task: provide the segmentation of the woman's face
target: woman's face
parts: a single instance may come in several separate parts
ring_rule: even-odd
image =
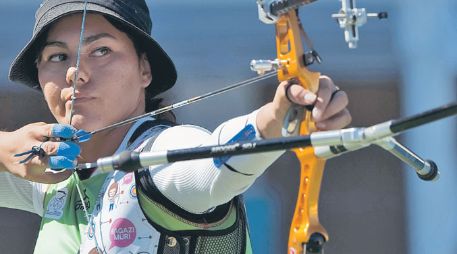
[[[110,24],[103,16],[95,14],[88,14],[86,19],[84,39],[81,50],[80,67],[76,83],[76,87],[72,125],[79,129],[91,131],[140,114],[144,112],[144,88],[148,86],[151,80],[150,65],[145,55],[138,57],[137,53],[132,42],[126,34],[120,31]],[[71,98],[73,91],[72,85],[74,78],[82,15],[76,14],[61,19],[50,28],[44,48],[41,53],[37,64],[39,81],[46,101],[51,112],[59,123],[69,123],[71,108]]]

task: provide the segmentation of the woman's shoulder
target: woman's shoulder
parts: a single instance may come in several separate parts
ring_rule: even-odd
[[[205,140],[209,138],[211,134],[211,132],[204,128],[199,126],[193,125],[177,125],[163,130],[156,138],[152,147],[152,150],[175,149],[194,147],[198,146],[205,142]]]

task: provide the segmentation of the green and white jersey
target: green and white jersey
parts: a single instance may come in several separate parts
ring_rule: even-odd
[[[45,193],[43,186],[34,184],[31,190],[24,191],[21,195],[27,197],[26,193],[32,192],[33,211],[43,216],[35,253],[134,253],[231,253],[251,253],[244,207],[239,197],[255,180],[283,152],[269,152],[255,155],[196,160],[149,167],[134,174],[126,174],[120,171],[108,172],[97,172],[88,179],[82,181],[73,176],[61,183],[49,186]],[[136,131],[144,121],[134,124],[119,147],[116,153],[128,149],[142,149],[148,144],[152,144],[146,151],[175,149],[227,143],[241,137],[260,138],[255,125],[256,112],[227,121],[221,125],[212,133],[196,126],[181,125],[169,128],[147,129],[129,145]],[[253,131],[253,136],[243,133],[249,125]],[[88,210],[89,218],[85,215],[83,203]],[[152,143],[147,143],[149,136],[156,140]],[[17,181],[15,180],[8,184],[15,186]],[[82,200],[76,187],[80,187]],[[155,132],[161,132],[157,137]],[[22,207],[13,205],[8,207]]]
[[[226,207],[226,213],[219,220],[209,223],[202,223],[186,220],[160,204],[151,200],[145,195],[137,192],[133,173],[126,174],[119,171],[98,175],[88,180],[80,181],[76,178],[71,178],[64,182],[52,187],[45,199],[46,209],[36,247],[35,253],[91,253],[219,253],[251,253],[250,243],[243,208],[240,203],[234,202]],[[87,222],[76,187],[76,182],[80,185],[84,198],[84,203],[93,217]],[[143,208],[139,206],[137,195],[141,196]]]
[[[160,234],[147,220],[138,203],[135,181],[133,173],[126,174],[118,171],[101,174],[87,180],[81,181],[73,177],[63,183],[53,186],[46,196],[45,203],[46,210],[42,220],[41,229],[37,243],[35,253],[47,253],[51,250],[55,253],[96,253],[98,249],[101,253],[158,253]],[[88,222],[84,212],[81,200],[75,184],[79,184],[84,198],[84,203],[89,212],[90,217]]]

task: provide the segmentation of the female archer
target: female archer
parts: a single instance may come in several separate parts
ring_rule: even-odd
[[[0,205],[29,211],[42,216],[40,231],[35,249],[36,253],[182,253],[251,253],[244,207],[240,196],[254,181],[283,152],[273,152],[220,159],[203,159],[149,167],[127,175],[121,171],[104,172],[99,169],[73,171],[76,163],[90,162],[125,150],[154,151],[222,144],[232,140],[249,139],[265,139],[279,137],[286,112],[292,104],[313,105],[312,115],[318,128],[322,130],[343,128],[352,120],[346,107],[348,102],[347,95],[338,89],[328,77],[321,77],[319,90],[314,94],[291,81],[280,83],[272,102],[249,114],[228,120],[211,132],[197,126],[176,124],[170,119],[146,118],[129,125],[96,134],[84,143],[74,139],[81,130],[95,130],[158,108],[156,96],[172,87],[176,79],[176,71],[171,60],[150,34],[152,26],[148,8],[143,0],[84,1],[68,0],[45,0],[37,11],[33,37],[12,63],[9,79],[40,90],[58,124],[34,123],[12,132],[0,132],[0,171],[0,184],[9,186],[16,191],[0,195],[15,195],[13,203],[3,203],[0,197]],[[82,205],[83,209],[75,208],[76,204]]]

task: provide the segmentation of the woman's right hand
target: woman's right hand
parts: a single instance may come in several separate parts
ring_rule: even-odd
[[[76,160],[80,153],[80,149],[79,144],[70,140],[75,134],[77,130],[70,125],[38,123],[34,123],[25,126],[13,132],[0,132],[0,165],[11,173],[17,176],[31,181],[43,183],[57,183],[66,179],[72,174],[73,170],[65,170],[66,168],[70,169],[76,167]],[[44,151],[43,156],[35,156],[24,163],[18,163],[31,155],[15,156],[15,155],[30,151],[34,146],[39,147]],[[49,137],[54,138],[49,140]]]

